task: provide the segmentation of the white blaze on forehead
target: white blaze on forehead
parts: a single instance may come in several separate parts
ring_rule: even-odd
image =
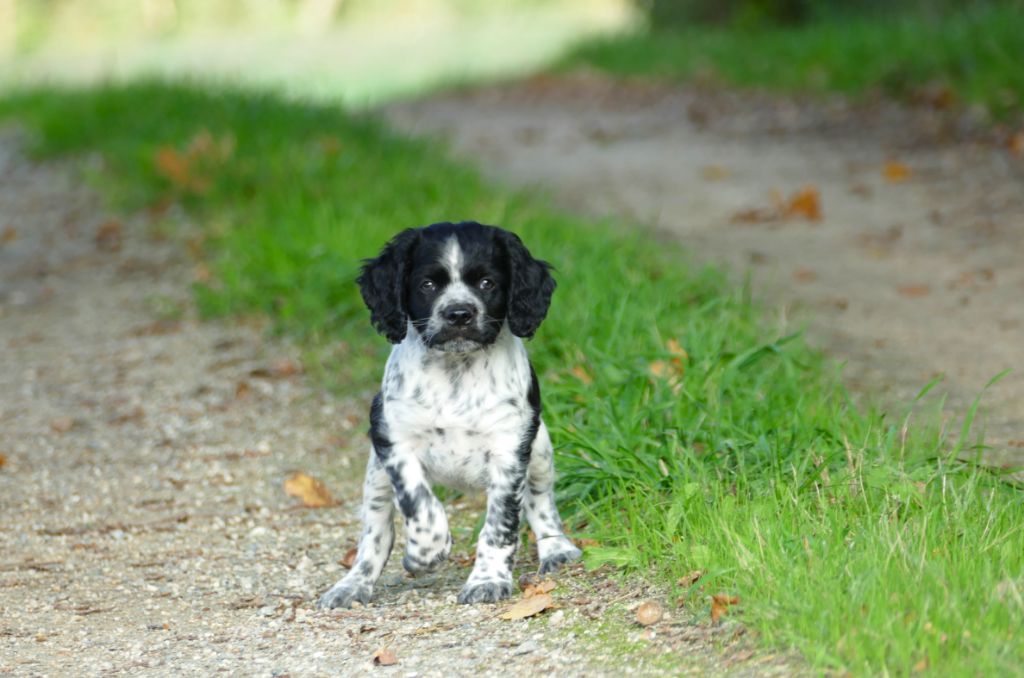
[[[447,240],[445,251],[442,258],[443,263],[449,274],[451,283],[457,283],[460,279],[460,273],[463,263],[463,254],[456,236],[452,236]]]
[[[431,324],[428,328],[435,331],[444,325],[444,321],[440,318],[440,312],[454,304],[469,304],[476,308],[481,317],[485,310],[480,300],[465,282],[461,280],[461,271],[465,263],[464,254],[455,235],[451,236],[446,242],[441,257],[441,263],[449,274],[450,279],[443,292],[435,301]],[[478,316],[477,324],[483,321]]]

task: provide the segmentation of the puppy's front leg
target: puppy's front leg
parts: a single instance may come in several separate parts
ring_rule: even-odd
[[[374,585],[386,564],[392,548],[394,539],[394,493],[388,477],[375,452],[371,451],[367,467],[361,514],[363,525],[363,530],[358,547],[357,559],[349,573],[319,599],[318,608],[325,609],[340,607],[347,608],[357,601],[364,604],[370,601]]]
[[[452,547],[452,540],[444,507],[431,490],[420,461],[416,453],[416,444],[396,443],[388,448],[383,461],[395,493],[395,497],[406,523],[406,550],[403,560],[404,569],[413,574],[420,574],[433,571],[447,559]]]
[[[486,522],[479,536],[474,567],[458,598],[459,603],[495,602],[510,596],[512,592],[512,572],[519,539],[520,516],[529,457],[529,442],[524,452],[522,443],[513,439],[505,454],[492,453],[487,492],[487,509]]]

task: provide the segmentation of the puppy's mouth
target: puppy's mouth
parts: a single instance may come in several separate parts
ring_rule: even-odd
[[[455,328],[447,327],[433,334],[426,332],[423,337],[424,342],[429,348],[449,353],[465,353],[481,349],[487,344],[492,342],[493,338],[479,328],[473,327]]]
[[[436,342],[433,348],[437,348],[447,353],[466,353],[480,349],[483,346],[481,342],[467,338],[456,338],[437,344]]]

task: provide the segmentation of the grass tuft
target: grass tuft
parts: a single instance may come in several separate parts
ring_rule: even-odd
[[[789,92],[836,92],[860,95],[878,92],[905,98],[926,98],[936,105],[980,105],[996,118],[1006,117],[1024,110],[1024,33],[1019,28],[1024,20],[1024,6],[1010,2],[933,15],[897,12],[892,16],[835,16],[797,27],[763,26],[749,29],[701,26],[661,32],[639,33],[599,39],[584,44],[564,60],[564,66],[588,65],[618,75],[663,77],[677,79],[715,79],[736,85],[774,89]]]

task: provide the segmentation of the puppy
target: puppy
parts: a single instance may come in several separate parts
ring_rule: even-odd
[[[371,453],[367,467],[362,508],[363,527],[356,560],[350,572],[320,598],[320,608],[349,607],[355,600],[366,604],[393,548],[395,507],[404,517],[406,530],[405,569],[414,574],[433,571],[448,558],[452,544],[446,513],[430,487],[436,484],[467,490],[484,489],[487,495],[486,521],[478,540],[474,567],[458,597],[460,603],[493,602],[511,596],[513,568],[522,510],[537,539],[542,574],[580,557],[580,552],[563,533],[553,491],[554,472],[552,443],[541,417],[540,389],[522,340],[531,337],[545,317],[555,285],[547,263],[533,258],[516,234],[491,226],[467,222],[438,224],[399,232],[376,258],[365,262],[358,282],[374,326],[395,345],[385,367],[381,390],[373,400],[370,416]]]

